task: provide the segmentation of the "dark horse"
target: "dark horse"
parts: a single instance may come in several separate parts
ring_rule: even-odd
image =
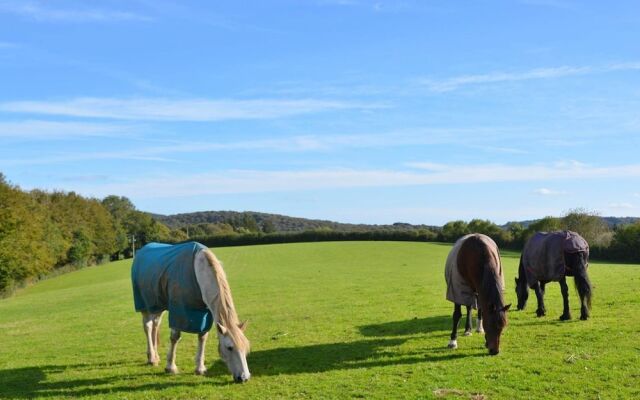
[[[519,270],[519,276],[515,280],[518,300],[517,309],[522,311],[527,304],[529,286],[534,290],[537,298],[538,306],[536,313],[538,317],[544,316],[546,312],[543,298],[546,284],[551,281],[559,281],[563,298],[563,312],[559,320],[567,320],[571,319],[568,296],[567,276],[573,276],[574,280],[581,302],[581,320],[588,320],[591,306],[592,288],[587,272],[589,253],[589,247],[586,241],[577,233],[570,231],[547,232],[539,232],[533,235],[526,243],[520,259]]]
[[[447,282],[447,299],[454,302],[453,327],[448,348],[457,348],[457,330],[461,314],[461,305],[467,306],[467,327],[465,335],[471,333],[470,308],[478,308],[478,331],[482,332],[483,327],[485,334],[485,344],[491,355],[499,354],[500,338],[501,334],[507,323],[507,312],[511,304],[505,306],[503,297],[504,285],[503,273],[498,248],[494,241],[486,235],[478,234],[471,234],[460,238],[455,244],[448,256],[445,268],[445,278]]]

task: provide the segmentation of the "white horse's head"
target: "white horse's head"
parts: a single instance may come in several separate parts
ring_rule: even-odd
[[[247,324],[244,322],[235,327],[226,327],[217,322],[216,325],[218,334],[219,344],[218,348],[221,358],[226,364],[236,383],[243,383],[249,380],[251,375],[248,366],[246,358],[249,350],[249,342],[243,334]]]

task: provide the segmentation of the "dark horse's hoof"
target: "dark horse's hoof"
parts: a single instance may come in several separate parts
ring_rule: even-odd
[[[569,320],[571,319],[571,315],[569,314],[564,314],[559,317],[559,320],[564,321]]]
[[[546,313],[545,310],[539,309],[537,310],[536,311],[536,315],[539,317],[545,316]]]
[[[581,315],[580,319],[583,320],[588,320],[589,318],[589,316],[587,315]]]

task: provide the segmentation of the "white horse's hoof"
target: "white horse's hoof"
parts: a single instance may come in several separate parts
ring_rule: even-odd
[[[481,329],[477,329],[476,332],[479,333],[484,333],[484,329],[480,328]]]
[[[449,345],[448,343],[448,348],[452,349],[456,349],[458,347],[457,344],[457,340],[450,340]]]
[[[147,363],[147,365],[153,366],[155,367],[159,365],[159,361],[157,360],[148,360]]]
[[[176,374],[179,372],[177,367],[166,367],[165,370],[166,373],[175,375]]]
[[[206,368],[201,368],[203,369],[197,368],[195,370],[195,374],[198,375],[202,376],[206,374],[207,370]]]
[[[464,336],[470,336],[472,335],[472,331],[468,330],[470,331],[465,331],[464,334]]]

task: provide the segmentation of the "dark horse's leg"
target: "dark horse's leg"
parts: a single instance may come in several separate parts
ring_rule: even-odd
[[[544,283],[537,282],[533,288],[535,292],[537,298],[538,306],[536,313],[538,317],[544,316],[546,313],[543,296],[544,298]]]
[[[580,319],[585,320],[589,318],[589,313],[591,306],[592,293],[593,289],[587,273],[588,259],[588,255],[586,252],[568,253],[565,252],[565,262],[569,270],[573,272],[575,283],[581,302],[581,314]]]
[[[580,320],[587,320],[590,315],[591,302],[592,290],[592,286],[585,270],[576,273],[574,278],[577,289],[580,297],[581,303],[581,313]]]
[[[571,320],[571,315],[569,305],[569,293],[568,286],[564,275],[559,281],[562,295],[563,299],[563,313],[559,319],[564,321],[565,320]]]
[[[462,315],[461,309],[461,305],[456,303],[454,306],[453,319],[453,325],[450,342],[449,341],[448,347],[453,349],[457,348],[457,332],[459,321]]]
[[[466,316],[466,320],[464,336],[470,336],[472,333],[472,308],[468,306],[466,306],[466,312],[467,310]]]

